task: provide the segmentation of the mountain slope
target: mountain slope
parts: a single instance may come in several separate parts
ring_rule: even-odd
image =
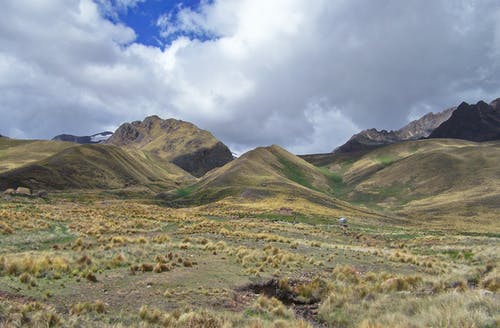
[[[176,183],[190,179],[189,174],[172,164],[160,162],[143,153],[136,151],[128,152],[115,146],[89,145],[81,145],[65,149],[47,158],[0,174],[0,188],[3,189],[24,186],[34,189],[89,189],[100,188],[104,189],[123,188],[136,185],[151,186],[174,187]]]
[[[430,216],[434,219],[447,217],[451,220],[475,218],[479,220],[492,220],[498,211],[500,200],[500,141],[478,143],[454,139],[428,139],[424,140],[403,142],[375,149],[357,158],[347,158],[339,154],[322,158],[321,166],[339,179],[334,195],[344,200],[377,208],[395,211],[408,217],[422,218]]]
[[[72,143],[56,141],[36,140],[21,140],[5,138],[0,138],[0,173],[26,165],[43,159],[53,155],[67,148],[76,146]]]
[[[62,134],[54,137],[52,140],[59,141],[64,141],[77,143],[82,144],[91,144],[102,143],[108,139],[113,133],[109,131],[105,131],[105,132],[98,133],[90,136],[77,136],[66,134]]]
[[[402,128],[396,131],[391,131],[371,129],[364,130],[359,133],[354,135],[344,144],[334,150],[335,153],[341,153],[362,152],[371,150],[383,146],[399,142],[411,140],[416,140],[427,137],[431,134],[432,131],[445,121],[449,119],[455,109],[456,108],[451,108],[438,113],[429,113],[417,120],[411,122]]]
[[[498,99],[489,105],[482,101],[479,102],[475,105],[470,105],[464,101],[448,120],[442,124],[432,132],[429,138],[453,138],[474,141],[487,141],[500,139],[500,108],[498,108]]]
[[[216,139],[210,132],[200,129],[191,123],[173,119],[163,120],[156,116],[151,116],[141,121],[122,124],[105,143],[129,149],[138,149],[153,154],[158,157],[175,164],[195,176],[199,177],[214,168],[222,166],[233,159],[231,152],[224,144]]]

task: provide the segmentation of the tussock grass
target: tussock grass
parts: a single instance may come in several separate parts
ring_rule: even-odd
[[[52,311],[61,326],[103,326],[110,325],[183,327],[190,324],[201,326],[215,323],[217,327],[309,327],[303,316],[317,325],[350,327],[405,326],[464,326],[492,327],[498,324],[498,238],[493,235],[477,235],[447,230],[428,230],[425,220],[418,229],[373,218],[369,215],[349,220],[349,233],[343,234],[336,221],[339,209],[332,210],[293,196],[255,201],[226,199],[218,203],[197,207],[174,209],[128,200],[109,199],[102,195],[91,194],[75,200],[52,198],[50,202],[39,202],[29,199],[16,199],[14,204],[0,201],[0,210],[7,213],[13,234],[0,234],[0,294],[7,293],[0,301],[0,326],[6,322],[11,326],[39,322],[46,327],[48,320],[42,314]],[[268,281],[274,277],[278,281],[276,289],[256,294],[241,287]],[[28,296],[44,301],[40,310],[28,309],[24,320],[20,304],[30,302]],[[281,206],[293,208],[293,213],[307,213],[296,218],[276,215]],[[103,313],[93,309],[95,298],[108,304]],[[457,312],[456,319],[447,315],[444,306]],[[434,318],[424,318],[426,312]]]
[[[93,312],[102,314],[106,312],[106,308],[107,306],[104,302],[100,300],[97,300],[91,303],[87,302],[85,302],[77,303],[72,305],[71,308],[71,314],[78,315],[89,313]]]

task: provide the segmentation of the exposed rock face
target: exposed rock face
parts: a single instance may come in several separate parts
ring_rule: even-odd
[[[474,105],[463,102],[454,112],[450,119],[443,123],[430,134],[429,138],[453,138],[479,142],[481,141],[500,140],[500,110],[499,105],[500,101],[498,98],[489,105],[485,102],[481,101]]]
[[[197,177],[200,177],[213,168],[220,167],[224,165],[233,159],[232,155],[228,148],[222,142],[218,142],[211,148],[202,148],[190,153],[183,155],[181,155],[173,159],[172,162],[186,171]]]
[[[417,120],[414,120],[404,127],[398,130],[397,133],[398,137],[403,140],[415,140],[428,137],[439,125],[450,118],[456,107],[453,107],[438,113],[429,113]]]
[[[62,134],[55,137],[52,140],[60,141],[73,142],[81,144],[91,144],[102,143],[110,137],[113,133],[109,131],[105,131],[107,132],[103,132],[89,136],[77,136],[66,134]]]
[[[403,141],[421,139],[429,136],[433,130],[437,128],[440,124],[449,119],[455,109],[456,108],[451,108],[438,113],[429,113],[417,120],[411,122],[402,128],[396,131],[391,131],[372,129],[365,130],[351,137],[348,142],[334,150],[335,153],[344,153],[362,151],[372,149],[386,145]]]
[[[157,116],[149,116],[142,121],[137,121],[130,123],[124,123],[116,130],[112,137],[107,140],[106,143],[122,147],[142,150],[169,161],[175,164],[196,177],[200,177],[210,170],[214,168],[222,166],[233,159],[232,154],[228,147],[218,140],[208,131],[200,129],[191,123],[179,120],[171,119],[163,120]]]
[[[396,131],[389,131],[383,130],[379,131],[373,128],[371,129],[364,130],[359,133],[352,136],[346,143],[339,147],[334,150],[335,153],[345,153],[361,151],[367,150],[379,147],[396,142],[401,141],[397,135]]]

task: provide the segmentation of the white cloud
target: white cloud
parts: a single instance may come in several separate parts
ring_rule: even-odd
[[[164,36],[172,41],[166,48],[150,47],[135,43],[135,32],[128,27],[107,19],[111,13],[132,8],[140,2],[99,0],[99,5],[90,0],[7,0],[3,2],[0,27],[0,133],[17,137],[49,137],[61,133],[92,134],[127,121],[139,119],[152,114],[189,120],[211,131],[238,152],[255,146],[276,143],[301,153],[330,151],[362,127],[397,128],[428,110],[440,110],[463,101],[491,100],[499,96],[500,69],[498,65],[498,14],[491,10],[494,1],[468,1],[438,0],[430,2],[389,0],[379,1],[316,0],[219,0],[202,3],[198,9],[180,8],[174,13],[158,13],[158,24]]]

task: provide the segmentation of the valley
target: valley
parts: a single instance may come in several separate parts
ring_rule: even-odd
[[[6,190],[0,199],[0,326],[108,327],[360,327],[495,327],[500,323],[499,268],[500,140],[481,142],[444,138],[403,141],[369,149],[297,156],[279,146],[258,147],[234,159],[227,147],[206,131],[186,122],[150,117],[141,122],[126,123],[106,141],[99,144],[81,144],[59,141],[0,139],[0,189]]]

